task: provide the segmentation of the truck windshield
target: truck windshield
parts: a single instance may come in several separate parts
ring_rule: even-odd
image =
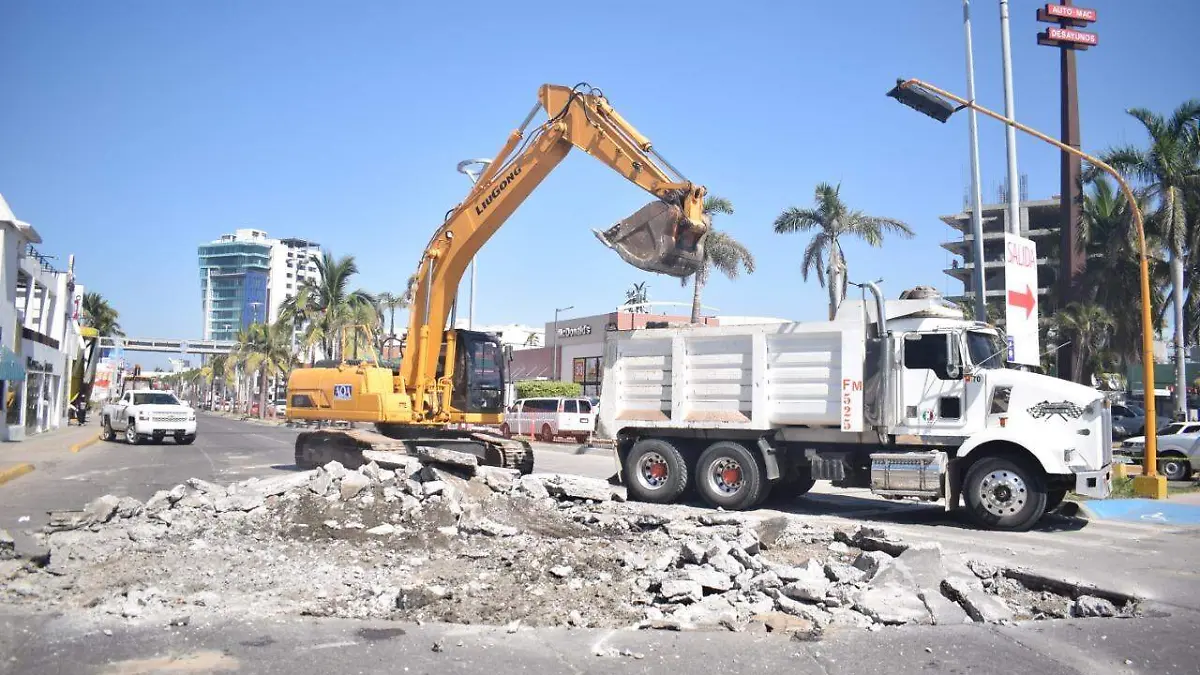
[[[977,367],[985,369],[1001,369],[1006,367],[1006,350],[998,334],[972,331],[968,331],[966,335],[969,355],[972,363]]]
[[[136,405],[154,404],[159,405],[179,405],[179,401],[172,394],[166,393],[138,393],[133,396],[135,406]]]

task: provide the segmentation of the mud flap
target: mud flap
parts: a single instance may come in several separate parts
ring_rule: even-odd
[[[948,460],[946,472],[943,475],[943,493],[945,497],[945,511],[949,512],[959,509],[961,498],[961,492],[962,472],[958,470],[959,460],[955,459]]]
[[[642,270],[682,278],[694,274],[703,264],[703,226],[697,227],[684,217],[682,209],[675,204],[660,200],[649,203],[630,216],[605,231],[593,230],[596,237],[607,247],[615,251],[627,263]]]

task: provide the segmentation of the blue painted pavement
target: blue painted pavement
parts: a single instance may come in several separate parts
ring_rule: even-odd
[[[1080,504],[1092,519],[1130,521],[1135,522],[1167,524],[1200,525],[1200,504],[1174,503],[1168,500],[1134,499],[1110,499],[1106,500],[1089,500]]]

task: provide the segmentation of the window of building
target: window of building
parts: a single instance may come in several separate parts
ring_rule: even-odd
[[[573,359],[573,376],[572,380],[582,386],[582,395],[587,396],[598,396],[602,377],[601,357],[584,357]]]

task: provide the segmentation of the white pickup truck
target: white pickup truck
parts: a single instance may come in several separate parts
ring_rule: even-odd
[[[119,399],[105,404],[101,412],[102,440],[114,441],[120,431],[129,444],[138,444],[146,438],[160,444],[167,436],[172,436],[177,444],[186,445],[195,442],[197,425],[195,409],[179,401],[171,392],[146,389],[126,390]]]

